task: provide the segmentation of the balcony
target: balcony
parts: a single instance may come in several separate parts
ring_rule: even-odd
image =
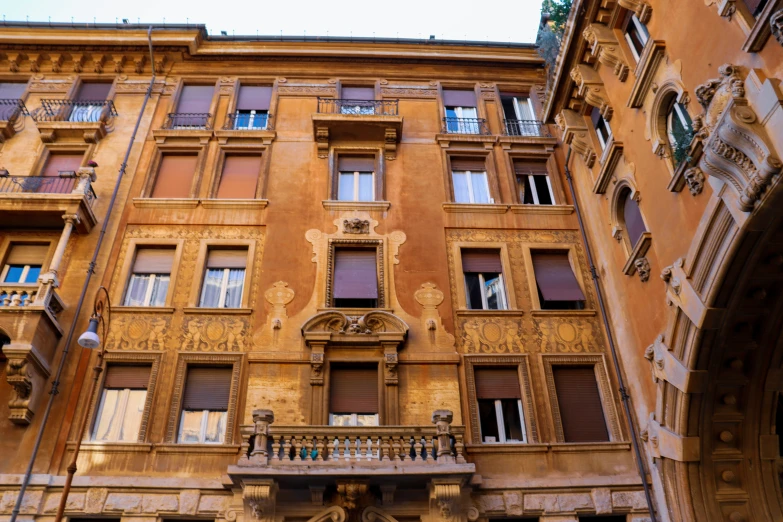
[[[78,171],[61,171],[57,177],[29,176],[10,176],[7,171],[0,171],[0,222],[2,227],[7,227],[11,224],[16,228],[63,228],[63,215],[73,215],[77,217],[76,230],[81,233],[87,233],[94,227],[97,221],[92,209],[96,196],[92,186],[95,179],[94,168],[83,168]]]
[[[216,129],[214,133],[220,144],[224,145],[230,142],[250,142],[260,140],[262,145],[270,145],[275,138],[276,134],[274,127],[273,115],[266,113],[253,114],[241,113],[232,113],[227,115],[226,121],[220,129]]]
[[[535,120],[504,119],[504,136],[511,136],[536,137],[542,137],[551,138],[552,136],[547,127],[541,121]]]
[[[317,113],[312,115],[314,135],[320,159],[328,157],[329,145],[331,141],[373,141],[383,143],[386,159],[396,158],[396,148],[402,134],[403,117],[398,114],[399,100],[358,100],[323,98],[318,97]]]
[[[448,134],[487,135],[491,134],[484,118],[447,118],[443,118],[443,125],[442,134]]]
[[[211,113],[169,113],[161,128],[153,130],[153,136],[158,144],[162,144],[171,139],[179,142],[196,140],[202,145],[207,144],[212,136],[213,132],[212,117]]]
[[[0,99],[0,144],[14,136],[18,129],[22,125],[23,121],[19,116],[25,115],[29,114],[23,102],[18,99]]]
[[[96,143],[106,136],[113,119],[118,114],[112,101],[83,101],[42,99],[40,108],[32,113],[43,142],[53,142],[62,137],[82,137],[86,143]]]

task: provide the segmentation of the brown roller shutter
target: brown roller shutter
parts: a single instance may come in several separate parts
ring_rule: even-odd
[[[486,170],[486,163],[484,159],[480,158],[451,158],[450,160],[452,171],[467,171],[482,172]]]
[[[375,157],[367,155],[359,156],[344,156],[340,155],[338,162],[338,170],[341,172],[375,172]]]
[[[103,82],[100,83],[95,82],[91,83],[83,83],[80,87],[76,97],[76,101],[84,102],[89,101],[98,102],[102,102],[106,100],[111,89],[112,84]]]
[[[60,172],[76,172],[81,166],[83,158],[83,154],[50,154],[47,160],[42,176],[51,177],[56,177],[60,176]]]
[[[591,115],[591,120],[593,124],[594,127],[597,127],[599,122],[602,118],[600,111],[600,109],[596,107],[595,106],[592,110]]]
[[[26,89],[26,83],[10,82],[0,82],[0,99],[6,99],[15,100],[20,99]]]
[[[379,413],[378,396],[378,368],[366,367],[332,367],[330,373],[330,413],[346,413],[375,414]]]
[[[194,155],[164,155],[161,161],[154,188],[151,195],[152,198],[186,198],[190,197],[192,183],[198,160],[198,156]]]
[[[378,284],[376,268],[377,253],[376,249],[341,249],[335,249],[333,298],[362,299],[378,299]]]
[[[223,411],[227,410],[229,400],[233,368],[229,367],[206,367],[196,366],[188,368],[187,373],[182,408],[186,410],[200,410]]]
[[[567,252],[533,251],[531,255],[533,263],[535,279],[543,296],[546,301],[584,301],[585,297],[577,281],[570,264]]]
[[[141,274],[170,274],[172,269],[174,253],[174,248],[139,248],[136,252],[132,273]]]
[[[226,156],[218,190],[216,197],[220,199],[254,199],[261,165],[261,156]]]
[[[445,106],[452,107],[477,107],[475,92],[472,90],[461,90],[443,89],[443,102]]]
[[[213,249],[209,251],[207,259],[207,268],[214,268],[219,269],[232,268],[236,269],[241,268],[246,268],[248,249],[237,249],[233,250],[223,249]]]
[[[751,15],[755,16],[756,15],[760,5],[766,4],[766,0],[744,0],[747,7]]]
[[[609,442],[609,438],[604,413],[593,367],[581,366],[554,366],[552,370],[565,442]]]
[[[11,248],[10,252],[7,257],[5,263],[12,265],[42,265],[49,251],[49,245],[43,244],[14,244]]]
[[[502,267],[499,249],[482,249],[466,248],[462,250],[462,265],[464,273],[502,273]]]
[[[183,88],[177,107],[177,113],[209,113],[214,90],[214,86],[186,85]]]
[[[548,175],[548,171],[546,166],[546,162],[518,161],[514,161],[514,171],[517,176],[540,175]]]
[[[475,377],[476,391],[477,399],[521,399],[521,395],[517,368],[477,368],[474,373]]]
[[[104,383],[105,388],[123,389],[127,388],[132,389],[148,389],[150,373],[150,366],[133,365],[111,365],[107,367]]]
[[[240,86],[236,110],[269,110],[270,106],[272,91],[272,86]]]
[[[375,100],[375,92],[374,88],[370,87],[343,87],[341,97],[346,100],[354,100],[371,101]]]
[[[623,210],[625,225],[629,240],[632,246],[634,246],[643,233],[647,231],[637,203],[631,196],[631,192],[628,190]]]

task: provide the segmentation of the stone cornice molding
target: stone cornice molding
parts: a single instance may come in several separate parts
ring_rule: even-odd
[[[613,110],[608,101],[608,97],[603,83],[598,73],[591,66],[584,64],[578,64],[571,70],[570,75],[577,87],[577,94],[584,99],[586,103],[594,107],[598,108],[602,116],[609,122],[613,114]]]
[[[618,4],[622,7],[630,10],[634,12],[643,24],[648,23],[652,13],[652,9],[647,0],[618,0]]]
[[[555,120],[563,135],[563,141],[566,145],[570,145],[573,150],[582,157],[586,165],[591,168],[595,164],[596,154],[589,136],[586,124],[583,117],[578,113],[570,109],[564,109],[556,116]]]
[[[607,67],[619,78],[621,82],[625,82],[628,76],[629,67],[620,54],[619,44],[612,31],[609,27],[604,24],[595,22],[589,25],[583,32],[583,36],[590,47],[591,53],[603,65]]]

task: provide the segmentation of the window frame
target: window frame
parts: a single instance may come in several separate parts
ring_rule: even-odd
[[[330,150],[329,159],[329,170],[330,174],[328,182],[328,201],[336,203],[340,205],[356,205],[358,206],[377,203],[384,202],[386,197],[385,188],[385,174],[386,160],[382,149],[377,147],[335,147]],[[368,156],[371,155],[375,157],[373,175],[373,200],[369,201],[352,201],[339,199],[339,179],[340,175],[339,162],[341,156]]]
[[[168,289],[163,307],[153,307],[149,306],[139,307],[142,311],[155,310],[165,310],[172,306],[174,291],[177,280],[178,270],[181,260],[184,239],[152,239],[130,238],[128,242],[124,259],[118,260],[119,270],[119,279],[123,284],[117,284],[112,293],[112,308],[125,309],[132,309],[137,307],[124,305],[126,294],[129,288],[137,251],[142,248],[172,248],[174,251]]]
[[[627,20],[622,21],[621,30],[624,41],[628,47],[636,63],[639,63],[645,48],[650,40],[649,30],[633,11],[626,10]],[[632,39],[631,32],[635,33],[642,45],[640,50],[637,50],[633,44]]]
[[[262,200],[265,193],[270,158],[269,149],[265,146],[249,145],[236,145],[220,144],[219,150],[207,196],[211,204],[223,202],[227,205],[237,201],[246,201],[233,199],[217,197],[222,179],[227,156],[260,156],[261,160],[257,180],[255,192],[252,198],[246,198],[247,201],[254,200]]]
[[[479,204],[493,204],[495,203],[490,190],[488,176],[486,169],[482,171],[458,170],[452,170],[451,174],[452,176],[452,202],[460,204],[469,204],[474,205]],[[456,201],[456,193],[454,190],[454,177],[459,174],[465,174],[467,178],[468,197],[470,201],[465,202]],[[473,174],[483,174],[484,183],[488,197],[488,202],[476,202],[475,199],[472,177]]]
[[[533,155],[517,152],[510,151],[505,155],[506,167],[509,176],[508,180],[514,188],[514,203],[518,205],[532,206],[529,204],[525,204],[520,197],[518,186],[518,179],[514,165],[515,161],[539,161],[545,164],[547,172],[548,184],[552,201],[552,205],[539,205],[544,207],[566,205],[567,201],[565,195],[564,188],[561,183],[554,157],[552,154],[543,155],[541,154]]]
[[[515,292],[510,270],[511,264],[508,252],[508,246],[506,242],[452,242],[451,247],[451,253],[454,269],[453,279],[457,286],[457,312],[474,313],[497,313],[512,312],[518,310]],[[462,262],[462,250],[471,249],[499,249],[500,255],[505,296],[507,308],[503,310],[489,310],[471,309],[467,307],[467,289]]]
[[[201,251],[199,256],[201,271],[200,281],[198,285],[198,297],[195,307],[204,310],[235,310],[248,308],[249,302],[247,294],[249,287],[248,275],[252,260],[251,249],[250,245],[241,244],[242,242],[232,242],[225,244],[219,244],[213,241],[208,241],[202,260],[201,257]],[[240,301],[240,306],[228,308],[220,305],[225,303],[228,286],[228,280],[231,268],[211,269],[206,266],[208,258],[209,251],[214,249],[221,250],[237,250],[235,251],[247,250]],[[223,274],[220,293],[218,299],[218,307],[213,307],[202,306],[205,285],[207,274],[209,270],[222,270]]]
[[[30,283],[19,283],[5,282],[6,277],[9,265],[7,261],[11,253],[12,249],[15,245],[47,245],[47,252],[41,262],[40,274],[44,274],[47,271],[58,242],[53,236],[47,240],[46,236],[39,238],[21,234],[13,234],[5,237],[0,243],[0,274],[0,280],[3,284],[34,287],[38,285],[38,281]],[[27,266],[38,266],[36,265],[24,265]]]
[[[337,197],[336,201],[344,202],[367,203],[376,202],[376,185],[375,172],[359,171],[353,171],[353,199],[347,200],[339,198],[341,181],[344,174],[351,174],[351,171],[338,171],[338,182]],[[359,199],[360,188],[359,183],[362,174],[370,174],[371,176],[372,197],[368,200],[363,200]]]
[[[593,125],[593,130],[596,136],[602,151],[605,151],[610,144],[613,138],[613,133],[609,122],[605,119],[603,115],[599,115],[599,124],[601,124],[601,128],[606,131],[606,135],[604,138],[602,129],[595,125]]]
[[[584,275],[581,269],[581,263],[577,251],[577,245],[570,243],[522,243],[523,255],[532,304],[531,315],[594,315],[592,295],[588,290]],[[543,309],[537,292],[538,287],[532,257],[532,251],[541,251],[539,250],[554,251],[562,250],[568,252],[568,259],[577,282],[585,298],[583,309]]]
[[[40,155],[33,165],[28,175],[39,177],[43,176],[44,170],[51,154],[81,154],[83,155],[81,164],[79,168],[85,167],[88,161],[92,158],[96,145],[94,144],[83,144],[64,142],[66,143],[46,143]]]
[[[206,162],[207,150],[208,145],[198,143],[196,144],[179,144],[175,145],[165,144],[157,144],[151,161],[149,167],[145,184],[139,197],[152,202],[159,202],[168,200],[170,198],[152,198],[164,155],[197,155],[196,165],[188,195],[186,198],[172,198],[176,200],[183,199],[197,199],[202,182],[204,167]]]
[[[387,305],[387,293],[386,289],[387,283],[386,279],[385,247],[383,239],[365,240],[341,239],[329,238],[328,243],[328,256],[326,268],[325,308],[344,310],[351,308],[345,307],[336,307],[334,298],[335,254],[336,249],[342,248],[355,249],[364,248],[376,250],[376,275],[378,287],[378,301],[377,306],[365,309],[384,309]]]
[[[447,201],[450,204],[463,205],[481,205],[502,204],[499,185],[498,174],[495,166],[494,157],[494,151],[490,150],[481,151],[452,144],[449,148],[442,148],[444,183]],[[454,200],[454,190],[452,160],[464,158],[473,159],[481,158],[484,162],[484,170],[489,189],[488,191],[490,200],[495,203],[485,203],[481,204],[471,203],[456,203]]]
[[[508,310],[508,301],[506,295],[506,285],[502,272],[498,274],[498,277],[502,291],[497,295],[500,297],[499,301],[502,306],[496,309],[492,309],[488,307],[488,302],[485,273],[478,273],[482,303],[482,308],[467,308],[470,310],[483,310],[487,311],[492,310]],[[473,304],[468,302],[470,297],[467,293],[467,274],[463,273],[463,277],[465,278],[466,298],[466,304],[469,306]]]
[[[220,80],[215,80],[214,77],[203,76],[195,76],[197,77],[180,78],[176,85],[167,108],[166,115],[172,113],[179,114],[177,111],[181,97],[184,91],[184,86],[213,86],[213,93],[208,112],[211,116],[207,122],[207,127],[215,128],[214,123],[218,106],[220,99]],[[206,130],[204,129],[194,129],[176,126],[171,129],[174,130],[184,131],[193,130]]]

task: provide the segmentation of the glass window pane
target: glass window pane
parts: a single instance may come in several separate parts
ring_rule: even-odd
[[[467,172],[453,172],[454,201],[458,203],[470,203],[470,198],[468,186]]]
[[[255,111],[255,114],[253,118],[251,123],[251,127],[257,129],[265,129],[267,125],[268,115],[268,111]]]
[[[204,439],[204,443],[223,443],[225,438],[225,430],[226,426],[227,412],[221,411],[209,411],[207,415],[207,424]]]
[[[120,398],[120,393],[124,390],[110,389],[104,389],[102,393],[100,405],[98,411],[93,432],[93,440],[100,441],[110,441],[114,440],[113,435],[118,429],[118,425],[122,415],[119,410],[118,405]]]
[[[497,419],[494,400],[488,399],[478,399],[481,434],[483,442],[499,442],[499,437]]]
[[[502,294],[503,290],[499,274],[488,273],[483,275],[485,280],[485,290],[487,298],[487,309],[491,309],[496,310],[505,308],[503,304],[504,300]]]
[[[359,173],[359,201],[374,201],[373,192],[373,173]]]
[[[335,426],[352,426],[352,414],[330,414],[330,425]]]
[[[156,274],[150,299],[149,306],[164,306],[168,288],[170,280],[170,276],[165,274]]]
[[[225,308],[237,308],[241,307],[241,300],[244,281],[245,269],[230,269],[224,305]]]
[[[219,303],[221,285],[223,277],[223,269],[207,269],[205,276],[200,305],[202,307],[217,307]]]
[[[339,176],[338,189],[338,200],[345,201],[350,201],[354,200],[354,172],[341,172]]]
[[[489,195],[486,174],[487,173],[482,172],[478,173],[471,173],[471,179],[474,199],[473,203],[489,203]]]
[[[182,411],[180,430],[178,441],[180,443],[199,443],[202,421],[204,412],[200,410],[198,411]]]
[[[359,426],[379,426],[379,420],[377,414],[357,414],[356,416],[357,420],[356,425]]]
[[[467,299],[467,305],[468,309],[483,309],[479,274],[475,273],[465,273],[465,280]]]
[[[235,121],[234,128],[239,129],[248,128],[250,121],[251,115],[249,110],[238,110],[235,114]]]
[[[125,413],[123,417],[121,429],[117,441],[122,442],[138,442],[139,431],[146,401],[147,390],[127,390],[128,394],[127,404],[125,408]]]
[[[13,283],[19,283],[23,272],[24,266],[18,265],[10,265],[6,275],[4,282]]]
[[[506,442],[522,442],[523,438],[521,424],[521,420],[519,414],[519,403],[517,399],[504,399],[500,401],[503,414]]]
[[[144,302],[150,280],[150,274],[132,274],[129,283],[124,302],[124,306],[145,306]]]
[[[41,271],[41,266],[30,265],[24,283],[36,283]]]
[[[539,204],[546,205],[552,205],[553,203],[552,199],[550,195],[550,191],[548,181],[548,177],[544,175],[534,175],[534,182],[539,202]]]

